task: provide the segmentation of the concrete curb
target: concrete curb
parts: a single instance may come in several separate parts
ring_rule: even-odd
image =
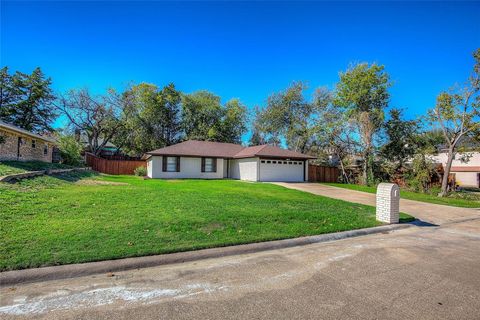
[[[204,259],[252,253],[270,250],[286,248],[336,240],[373,234],[389,232],[395,230],[407,228],[413,226],[410,224],[396,224],[390,225],[312,236],[281,240],[263,242],[223,247],[168,254],[149,256],[75,264],[19,270],[0,272],[0,286],[16,285],[26,283],[71,278],[103,273],[115,272],[164,265],[194,261]]]

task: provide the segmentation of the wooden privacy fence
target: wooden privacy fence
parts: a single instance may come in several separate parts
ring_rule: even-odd
[[[311,182],[328,182],[333,183],[338,182],[339,175],[340,173],[338,168],[334,167],[321,166],[309,164],[308,171],[308,180]]]
[[[133,175],[136,168],[141,166],[146,167],[146,161],[140,160],[109,160],[98,157],[90,153],[86,153],[86,164],[94,170],[103,173],[111,174],[116,175]]]

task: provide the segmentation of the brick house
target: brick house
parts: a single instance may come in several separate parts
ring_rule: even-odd
[[[0,120],[0,160],[7,160],[30,161],[34,160],[48,162],[52,162],[52,153],[55,142],[52,138],[39,135],[4,122]]]

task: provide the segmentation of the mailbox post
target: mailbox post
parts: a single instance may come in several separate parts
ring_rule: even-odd
[[[380,183],[377,188],[376,199],[376,219],[379,221],[392,224],[395,223],[399,223],[399,213],[400,191],[398,185],[391,183]]]

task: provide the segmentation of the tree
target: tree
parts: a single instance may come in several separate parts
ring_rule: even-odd
[[[304,92],[307,88],[306,84],[302,82],[295,82],[285,90],[273,94],[268,98],[266,107],[257,113],[255,123],[258,131],[258,135],[263,134],[268,142],[275,145],[279,144],[284,139],[289,149],[300,152],[307,152],[310,148],[312,144],[312,129],[314,125],[313,117],[315,109],[314,105],[306,100],[304,96]]]
[[[391,85],[388,74],[384,70],[384,66],[374,64],[362,63],[350,67],[346,72],[340,73],[340,81],[337,83],[334,104],[345,109],[349,118],[353,123],[360,138],[360,143],[362,147],[363,163],[362,178],[365,185],[373,182],[373,172],[372,168],[374,147],[374,137],[378,132],[382,126],[384,117],[384,110],[388,105],[390,96],[388,90]]]
[[[333,157],[338,160],[344,181],[349,183],[349,178],[345,169],[345,165],[350,155],[354,154],[357,147],[353,134],[352,126],[343,109],[331,103],[334,95],[326,88],[319,88],[315,91],[314,98],[314,104],[317,111],[316,124],[314,129],[316,146],[320,151],[326,153],[329,157]]]
[[[384,123],[384,127],[386,136],[386,142],[380,149],[380,155],[389,162],[393,164],[393,171],[396,172],[400,171],[408,160],[412,159],[418,148],[417,137],[419,129],[419,124],[417,120],[402,120],[402,109],[391,109],[389,113],[389,119]]]
[[[172,83],[159,90],[156,85],[142,83],[133,86],[127,90],[122,94],[123,113],[121,119],[123,125],[120,129],[119,134],[115,135],[114,142],[117,146],[121,147],[123,151],[131,155],[141,155],[146,152],[173,144],[177,142],[182,138],[181,117],[181,94]]]
[[[246,106],[241,103],[239,99],[230,99],[225,105],[223,109],[223,114],[217,130],[216,136],[216,140],[220,142],[236,143],[239,144],[241,143],[241,137],[247,130],[246,122],[247,112]]]
[[[184,95],[182,105],[182,124],[186,139],[202,140],[222,142],[237,143],[241,142],[241,136],[246,130],[246,107],[237,99],[233,99],[227,102],[225,106],[222,105],[219,97],[207,91],[200,91],[192,94]]]
[[[448,92],[441,92],[437,98],[436,106],[428,112],[429,116],[431,122],[437,124],[442,131],[447,151],[447,161],[444,170],[444,174],[441,187],[440,198],[448,194],[448,180],[453,160],[457,152],[458,145],[462,138],[470,137],[478,140],[480,128],[479,118],[480,116],[480,48],[473,53],[475,62],[473,71],[466,84],[460,88],[453,88]]]
[[[57,116],[53,107],[53,102],[56,98],[51,87],[52,82],[50,78],[46,78],[40,68],[35,68],[30,75],[16,71],[12,76],[8,72],[8,68],[5,67],[0,70],[0,118],[5,121],[13,124],[26,130],[41,133],[45,131],[53,131],[51,124]]]
[[[81,154],[83,147],[81,143],[76,139],[74,135],[68,134],[60,134],[57,139],[57,143],[63,163],[69,165],[75,166],[81,163]]]
[[[56,106],[59,111],[66,116],[69,121],[69,125],[74,131],[77,130],[86,135],[88,144],[89,151],[97,156],[103,148],[118,132],[122,125],[119,119],[121,112],[122,106],[120,97],[112,90],[109,90],[107,94],[102,96],[94,96],[85,88],[80,90],[72,90],[60,98]]]
[[[219,95],[217,96],[207,91],[201,91],[185,95],[182,104],[183,111],[182,113],[183,117],[182,122],[185,134],[185,138],[191,140],[206,140],[215,141],[216,127],[218,127],[218,123],[222,116],[222,108]]]

